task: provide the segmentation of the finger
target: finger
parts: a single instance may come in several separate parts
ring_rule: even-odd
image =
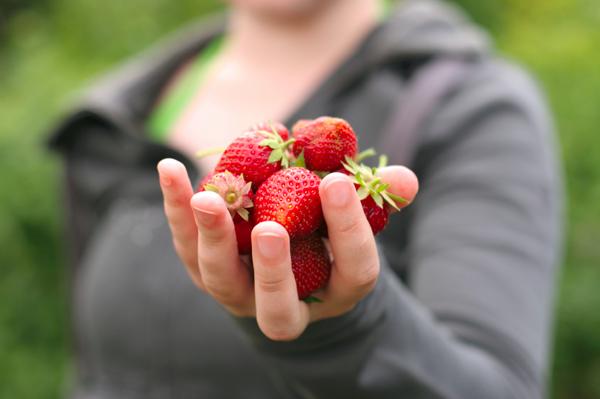
[[[305,329],[309,320],[308,306],[303,302],[299,301],[294,277],[291,266],[289,237],[285,228],[275,222],[264,222],[256,225],[252,233],[252,240],[257,323],[265,335],[274,340],[291,340],[297,338]]]
[[[202,288],[202,281],[197,264],[197,230],[192,210],[189,203],[193,193],[192,187],[185,166],[180,162],[173,159],[163,159],[158,163],[157,167],[159,174],[159,179],[164,201],[164,209],[172,233],[174,246],[178,255],[187,268],[188,272],[196,285]]]
[[[365,216],[354,185],[347,176],[339,173],[332,173],[323,179],[320,186],[320,193],[325,220],[327,225],[330,245],[334,260],[332,271],[324,302],[337,301],[341,307],[345,304],[349,306],[354,304],[370,291],[375,285],[379,272],[379,261],[375,242],[371,228]]]
[[[198,242],[197,247],[198,263],[205,288],[214,298],[235,315],[254,315],[253,291],[249,271],[239,257],[233,221],[222,198],[216,193],[207,191],[198,193],[193,196],[191,201],[198,232]]]
[[[417,178],[413,171],[403,166],[393,165],[395,166],[390,166],[379,169],[377,173],[382,179],[386,183],[390,185],[388,191],[395,195],[399,196],[406,200],[406,202],[397,202],[397,207],[402,208],[408,206],[414,199],[419,189],[419,183]]]

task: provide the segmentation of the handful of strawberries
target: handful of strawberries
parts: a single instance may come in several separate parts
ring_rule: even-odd
[[[388,187],[376,174],[377,169],[359,163],[363,158],[375,154],[371,149],[359,154],[356,135],[348,122],[339,118],[324,116],[313,120],[300,120],[292,127],[292,135],[282,123],[262,123],[254,126],[238,137],[225,149],[213,172],[206,176],[199,185],[198,191],[214,191],[222,197],[233,218],[239,253],[248,255],[251,251],[251,232],[254,225],[266,221],[273,221],[282,225],[290,235],[291,261],[299,298],[308,301],[319,301],[311,293],[325,286],[329,278],[331,267],[330,257],[322,238],[327,236],[327,228],[324,221],[319,193],[319,186],[322,177],[331,172],[339,172],[350,176],[353,180],[365,214],[374,234],[378,234],[386,225],[391,211],[407,201],[386,191]],[[379,167],[385,166],[385,157],[381,156]]]

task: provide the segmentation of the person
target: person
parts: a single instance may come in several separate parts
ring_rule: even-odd
[[[51,144],[65,159],[65,195],[71,250],[74,357],[77,370],[72,398],[292,398],[543,398],[549,357],[554,277],[560,248],[561,187],[550,119],[537,88],[519,68],[495,56],[485,35],[450,4],[433,0],[405,0],[387,11],[378,0],[230,0],[228,16],[200,22],[131,61],[90,88],[52,134]],[[231,222],[220,199],[209,192],[194,194],[195,183],[214,166],[216,158],[192,159],[194,150],[225,145],[248,126],[263,120],[284,120],[288,126],[298,119],[329,115],[345,118],[355,127],[361,148],[375,147],[392,156],[403,148],[387,148],[381,139],[391,119],[415,98],[409,89],[416,76],[433,61],[450,57],[465,61],[469,72],[428,111],[406,163],[419,178],[420,191],[413,204],[394,217],[379,241],[371,235],[350,181],[336,172],[322,179],[320,191],[334,262],[331,280],[322,294],[325,302],[308,304],[297,300],[289,258],[289,236],[274,222],[261,223],[253,229],[252,275],[237,256]],[[418,184],[410,169],[393,165],[380,172],[394,192],[413,198]]]

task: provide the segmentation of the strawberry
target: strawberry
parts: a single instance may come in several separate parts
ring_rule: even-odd
[[[233,220],[238,248],[238,253],[241,255],[250,254],[252,249],[251,238],[251,233],[254,226],[250,220],[247,221],[243,219],[238,215],[235,215]]]
[[[361,201],[361,204],[366,217],[372,229],[373,235],[376,235],[385,228],[389,220],[389,206],[385,205],[380,207],[375,201],[372,196],[369,195]]]
[[[313,234],[307,237],[299,239],[294,239],[290,243],[292,269],[296,282],[299,299],[303,300],[309,296],[314,291],[324,287],[327,283],[329,279],[331,268],[331,264],[327,250],[321,238],[318,234]]]
[[[306,167],[311,170],[324,171],[334,171],[340,168],[345,157],[355,158],[357,154],[358,146],[356,135],[348,122],[342,119],[324,116],[309,122],[303,122],[295,125],[294,136],[296,140],[292,149],[295,156],[298,158],[303,151]]]
[[[298,132],[303,128],[303,127],[310,123],[314,121],[313,119],[301,119],[297,121],[296,121],[294,125],[292,127],[292,134],[295,138],[299,138],[297,137],[303,133]]]
[[[380,207],[377,205],[371,196],[367,196],[365,199],[361,200],[362,209],[372,230],[373,235],[377,235],[380,231],[384,229],[389,220],[390,208],[386,205]],[[317,231],[322,237],[329,238],[327,226],[324,222]]]
[[[275,122],[265,121],[252,126],[248,131],[259,131],[261,130],[269,132],[274,131],[285,141],[289,139],[290,134],[288,129],[283,124],[279,122]]]
[[[306,119],[300,119],[293,125],[292,129],[292,133],[295,140],[292,146],[292,151],[294,156],[298,157],[303,151],[305,146],[315,138],[319,131],[315,129],[310,129],[310,125],[316,120]]]
[[[233,219],[239,254],[249,254],[251,249],[250,235],[253,225],[250,220],[250,213],[248,209],[253,207],[251,183],[245,181],[243,175],[235,176],[231,173],[227,171],[208,176],[203,179],[198,191],[212,191],[220,195],[223,199]]]
[[[216,173],[228,171],[236,175],[244,175],[246,180],[252,182],[252,186],[256,189],[264,181],[270,176],[283,167],[287,167],[289,163],[286,150],[291,142],[283,140],[281,136],[273,131],[259,130],[249,131],[236,138],[224,151],[215,169]]]
[[[267,221],[274,221],[284,226],[292,238],[304,237],[309,235],[315,231],[323,221],[323,217],[319,192],[319,186],[321,179],[314,173],[304,168],[298,167],[292,167],[277,172],[268,178],[259,188],[254,199],[255,207],[253,216],[256,223]]]
[[[347,156],[344,166],[344,170],[338,171],[351,176],[355,185],[364,212],[374,235],[378,234],[387,225],[390,213],[393,209],[400,210],[395,202],[408,202],[401,197],[394,195],[386,189],[390,186],[383,182],[376,174],[378,168],[369,167],[363,164],[358,164]],[[385,166],[386,161],[385,157],[381,157],[379,167]]]

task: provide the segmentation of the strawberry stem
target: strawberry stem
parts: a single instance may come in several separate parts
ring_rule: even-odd
[[[302,149],[302,151],[300,154],[293,163],[293,165],[297,167],[301,167],[305,168],[306,166],[306,164],[304,156],[304,152]]]
[[[271,132],[264,130],[257,131],[267,137],[259,143],[260,146],[267,147],[271,148],[271,153],[268,159],[267,163],[274,163],[280,161],[283,168],[289,167],[290,161],[287,150],[290,145],[296,141],[295,138],[291,138],[284,142],[280,135],[275,131]]]
[[[283,143],[283,147],[286,148],[290,145],[294,143],[296,140],[295,138],[291,138],[289,139]]]
[[[397,210],[399,210],[397,203],[409,203],[406,199],[388,192],[389,185],[381,180],[381,177],[377,176],[377,172],[378,168],[372,168],[363,164],[359,164],[347,156],[343,165],[345,169],[349,171],[354,178],[354,182],[360,187],[356,190],[361,201],[370,195],[378,206],[383,208],[384,201]],[[384,167],[387,163],[387,157],[383,154],[379,160],[379,167]]]
[[[210,148],[202,150],[196,152],[195,156],[198,158],[202,158],[208,156],[220,154],[224,152],[225,148],[223,147],[212,147],[214,148]]]
[[[379,160],[378,169],[386,167],[388,163],[388,159],[387,155],[383,154],[381,156],[380,154]]]
[[[376,151],[372,148],[370,148],[361,152],[357,155],[356,160],[358,162],[360,162],[365,159],[376,155]]]

